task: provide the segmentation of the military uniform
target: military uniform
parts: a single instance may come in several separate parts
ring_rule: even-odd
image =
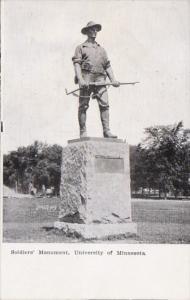
[[[84,79],[87,83],[94,82],[105,82],[107,76],[106,71],[107,68],[110,67],[110,62],[108,59],[106,51],[99,44],[95,42],[93,44],[86,41],[82,44],[77,47],[74,55],[72,59],[74,63],[79,63],[81,66],[82,75]],[[83,89],[80,91],[79,104],[79,110],[86,110],[89,106],[90,95],[93,93],[95,99],[97,99],[99,106],[104,108],[109,107],[107,89],[104,85],[103,87],[90,87],[87,89]]]
[[[104,83],[106,79],[107,75],[106,71],[110,66],[110,62],[107,55],[106,51],[96,42],[91,43],[91,42],[86,41],[80,45],[76,48],[74,56],[72,58],[73,64],[79,64],[81,69],[82,76],[86,83],[97,82]],[[80,135],[81,137],[86,135],[86,110],[88,109],[89,105],[90,96],[97,99],[99,106],[101,119],[103,127],[104,133],[104,137],[109,131],[109,106],[108,95],[106,86],[90,86],[87,88],[82,88],[80,91],[79,100],[79,104],[78,117],[80,128]],[[86,34],[88,26],[82,29],[82,33]],[[101,25],[97,24],[99,30],[101,30]],[[93,23],[92,21],[88,23]]]

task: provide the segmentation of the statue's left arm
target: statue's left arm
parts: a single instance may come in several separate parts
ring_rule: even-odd
[[[120,85],[119,83],[115,78],[112,67],[111,68],[110,60],[109,60],[106,52],[105,49],[101,48],[103,49],[104,64],[104,68],[107,75],[110,81],[113,85],[115,87],[119,87]]]
[[[109,66],[106,70],[107,75],[110,80],[110,81],[113,85],[115,87],[119,87],[120,85],[121,84],[117,81],[116,80],[114,75],[113,70],[111,66]]]

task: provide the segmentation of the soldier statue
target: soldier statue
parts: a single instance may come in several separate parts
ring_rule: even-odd
[[[101,25],[91,21],[81,30],[82,34],[87,35],[87,40],[76,48],[75,53],[72,59],[74,65],[75,73],[75,83],[79,83],[80,90],[79,101],[78,118],[80,130],[80,137],[87,137],[86,126],[86,112],[89,106],[90,96],[97,99],[99,106],[100,114],[103,130],[103,136],[106,138],[116,138],[118,137],[110,132],[109,123],[109,106],[108,95],[106,85],[93,85],[89,83],[105,83],[107,76],[114,87],[119,87],[120,83],[115,79],[106,51],[95,40],[98,32],[102,29]]]

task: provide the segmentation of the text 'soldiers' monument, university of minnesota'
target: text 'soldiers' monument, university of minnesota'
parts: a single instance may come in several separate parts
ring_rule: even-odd
[[[121,83],[116,80],[109,60],[106,51],[95,40],[98,32],[102,29],[102,25],[90,21],[81,31],[83,35],[87,35],[87,40],[76,48],[75,53],[72,59],[75,71],[75,83],[78,83],[80,92],[79,99],[78,117],[80,132],[80,139],[69,140],[67,146],[63,149],[60,192],[61,200],[59,218],[54,227],[61,229],[66,234],[80,236],[86,239],[96,239],[107,238],[113,236],[130,236],[137,231],[136,224],[132,223],[131,216],[130,175],[129,156],[129,146],[115,135],[111,133],[109,125],[109,105],[107,89],[107,85],[111,85],[115,87],[119,87]],[[86,123],[86,113],[89,106],[90,97],[97,99],[99,107],[101,120],[103,129],[103,138],[95,138],[87,136]],[[110,83],[105,82],[108,76]]]

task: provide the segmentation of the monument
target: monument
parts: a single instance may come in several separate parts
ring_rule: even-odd
[[[80,133],[80,139],[72,140],[68,141],[68,145],[63,148],[60,193],[61,201],[60,206],[59,221],[55,222],[55,227],[61,230],[67,235],[73,235],[87,239],[100,239],[123,236],[128,237],[137,232],[136,224],[132,223],[131,214],[130,177],[129,154],[129,148],[128,144],[117,138],[117,136],[111,133],[109,126],[109,105],[107,89],[107,85],[111,85],[115,87],[119,87],[121,82],[116,81],[106,51],[95,41],[97,33],[102,29],[101,25],[94,22],[90,22],[80,31],[88,37],[87,41],[77,47],[72,58],[75,70],[75,82],[79,84],[80,95],[79,96],[79,102],[78,117]],[[99,106],[104,138],[97,138],[87,137],[86,124],[86,114],[91,96],[97,100]],[[110,80],[110,84],[105,82],[107,75]],[[123,84],[136,84],[134,83],[122,83]]]

